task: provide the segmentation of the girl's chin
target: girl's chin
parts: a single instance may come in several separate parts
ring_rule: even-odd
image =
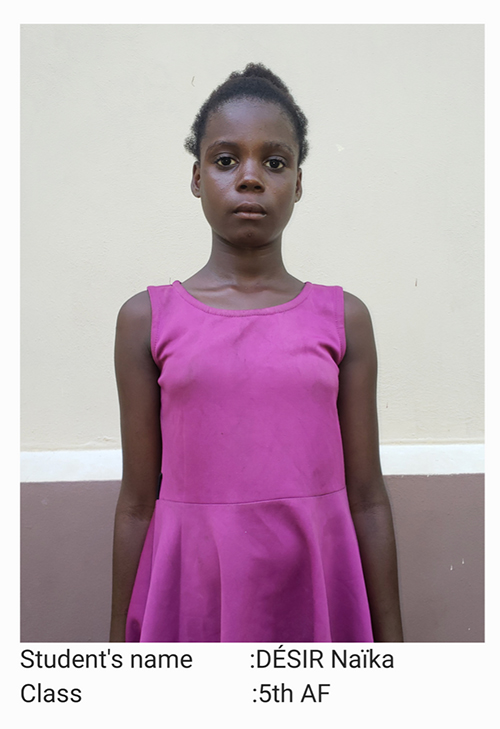
[[[269,236],[268,231],[266,234],[256,226],[244,226],[240,230],[223,233],[213,229],[213,242],[216,243],[220,242],[223,245],[228,245],[232,247],[261,247],[266,246],[279,245],[281,235]]]
[[[274,245],[278,245],[278,241],[276,239],[270,240],[261,236],[249,233],[238,236],[234,236],[230,238],[220,239],[221,243],[229,246],[235,248],[250,249],[248,248],[256,249],[266,247],[271,247]]]

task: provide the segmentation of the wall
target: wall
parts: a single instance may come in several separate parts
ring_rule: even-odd
[[[366,301],[373,315],[380,360],[380,419],[382,443],[482,443],[483,299],[483,133],[482,26],[52,26],[25,26],[22,36],[22,320],[22,447],[23,451],[119,448],[118,414],[113,372],[113,342],[116,314],[122,302],[148,285],[186,278],[206,262],[211,234],[189,186],[192,161],[182,146],[197,109],[216,84],[251,60],[261,60],[283,76],[310,119],[311,153],[304,165],[304,193],[285,236],[285,261],[295,276],[320,283],[339,284]]]
[[[483,538],[484,500],[482,475],[390,477],[386,479],[393,510],[398,546],[401,601],[406,642],[475,642],[484,640],[484,543]],[[22,640],[33,642],[72,642],[107,641],[110,614],[112,526],[119,482],[62,483],[24,484],[22,495]]]

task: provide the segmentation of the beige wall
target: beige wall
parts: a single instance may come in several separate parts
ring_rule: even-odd
[[[380,361],[379,401],[382,443],[473,443],[482,441],[482,320],[483,28],[469,25],[273,26],[24,26],[22,34],[22,175],[23,339],[22,446],[24,450],[119,448],[119,428],[112,359],[115,317],[121,302],[148,285],[185,279],[205,262],[209,249],[210,232],[188,187],[192,162],[182,145],[197,109],[216,84],[251,60],[264,62],[284,78],[310,119],[311,154],[304,166],[304,194],[285,237],[285,258],[290,271],[305,280],[342,285],[365,300],[374,318]]]

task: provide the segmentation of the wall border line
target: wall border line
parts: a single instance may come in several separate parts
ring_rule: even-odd
[[[122,461],[120,448],[112,450],[69,450],[47,451],[22,451],[20,464],[21,482],[27,483],[93,481],[111,481],[120,480],[121,476]],[[406,445],[382,445],[380,449],[383,475],[445,475],[483,473],[485,457],[484,444]]]

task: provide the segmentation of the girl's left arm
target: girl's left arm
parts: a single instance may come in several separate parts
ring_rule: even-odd
[[[340,366],[338,406],[344,453],[346,483],[351,512],[358,540],[370,608],[374,638],[375,642],[402,642],[403,637],[399,597],[396,548],[391,510],[380,466],[376,398],[377,358],[370,316],[366,306],[358,299],[345,291],[344,295],[345,313],[346,351]]]

